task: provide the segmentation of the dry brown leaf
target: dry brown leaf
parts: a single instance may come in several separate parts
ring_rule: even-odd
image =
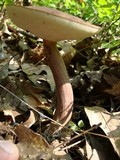
[[[5,79],[8,75],[9,72],[8,71],[9,64],[5,62],[1,63],[0,64],[0,79]]]
[[[89,119],[91,125],[93,125],[97,124],[102,123],[101,127],[106,134],[108,138],[109,138],[113,145],[115,149],[119,156],[120,156],[120,120],[118,115],[116,115],[116,113],[110,113],[103,108],[99,107],[85,107],[85,111]],[[118,111],[117,114],[119,114],[120,116],[120,114]]]
[[[0,121],[0,140],[8,140],[14,143],[15,141],[16,136],[14,131],[13,130],[13,129],[10,125],[6,124],[2,124]]]
[[[53,155],[54,155],[54,159],[57,160],[72,160],[71,156],[63,150],[61,148],[63,147],[64,149],[64,146],[61,146],[59,141],[57,140],[55,140],[52,142],[52,146],[54,146]],[[60,147],[57,147],[58,146]]]
[[[10,116],[11,118],[11,122],[12,120],[15,124],[15,118],[11,110],[5,110],[3,111],[5,116]]]
[[[86,148],[87,156],[88,160],[99,160],[98,154],[97,154],[96,150],[92,149],[88,142],[86,142]],[[83,151],[83,156],[85,154]],[[82,150],[81,147],[80,150]]]
[[[104,78],[107,82],[107,83],[111,85],[111,88],[106,89],[103,91],[109,94],[118,97],[116,98],[120,98],[120,79],[119,79],[112,75],[111,76],[106,74],[104,74]]]
[[[41,108],[48,111],[48,112],[52,114],[52,111],[50,106],[47,101],[43,96],[41,93],[40,95],[38,94],[31,93],[31,95],[24,95],[23,97],[24,101],[28,103],[30,105],[35,108]]]
[[[0,134],[10,133],[10,129],[11,130],[9,126],[3,125],[0,121]]]
[[[18,127],[17,125],[15,131],[18,137],[19,141],[19,143],[17,144],[20,154],[20,160],[35,160],[42,158],[40,159],[50,160],[50,159],[52,156],[52,151],[49,144],[47,142],[43,137],[39,134],[34,133],[33,131],[22,125],[18,125]]]
[[[109,84],[112,86],[117,82],[119,81],[119,79],[113,75],[109,75],[104,73],[104,78],[107,82]]]
[[[43,137],[42,135],[34,133],[33,131],[22,125],[18,125],[15,130],[16,134],[17,134],[19,141],[19,143],[17,144],[20,154],[20,159],[18,160],[36,160],[40,159],[45,160],[72,160],[70,156],[64,151],[62,151],[57,148],[58,149],[53,149],[47,142]]]
[[[72,43],[76,44],[76,41],[71,41],[71,43],[66,43],[65,41],[61,41],[57,43],[61,46],[61,48],[62,50],[60,52],[62,56],[67,67],[70,65],[71,61],[75,55],[76,51],[75,53],[75,50],[72,45],[74,44]]]
[[[50,68],[48,68],[50,67],[46,65],[42,65],[36,66],[32,64],[24,63],[25,64],[21,65],[22,69],[23,72],[27,74],[28,78],[36,85],[38,85],[38,81],[42,80],[48,82],[51,88],[51,90],[54,90],[55,88],[55,84],[54,80],[53,75]],[[42,74],[42,72],[45,72],[45,74]]]

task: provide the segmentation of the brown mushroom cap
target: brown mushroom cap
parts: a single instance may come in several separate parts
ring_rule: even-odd
[[[32,33],[38,37],[51,41],[55,41],[56,42],[62,40],[82,40],[95,34],[100,31],[100,27],[93,25],[79,18],[60,11],[53,9],[52,9],[45,7],[37,7],[33,6],[27,7],[23,7],[11,5],[9,6],[7,6],[7,11],[9,16],[13,22],[14,23],[23,29],[30,31]]]

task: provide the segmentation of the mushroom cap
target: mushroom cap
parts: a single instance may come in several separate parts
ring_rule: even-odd
[[[100,27],[93,25],[90,23],[86,22],[83,20],[79,18],[63,12],[58,10],[45,7],[31,6],[27,7],[23,7],[11,5],[9,6],[7,6],[7,11],[8,15],[13,22],[15,24],[21,28],[31,32],[33,34],[43,39],[51,41],[55,41],[55,42],[63,40],[82,40],[95,34],[100,31]]]

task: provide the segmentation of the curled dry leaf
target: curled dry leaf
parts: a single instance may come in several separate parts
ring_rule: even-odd
[[[36,118],[34,112],[32,111],[30,111],[30,115],[28,119],[28,121],[27,119],[24,123],[25,126],[30,127],[36,122]]]

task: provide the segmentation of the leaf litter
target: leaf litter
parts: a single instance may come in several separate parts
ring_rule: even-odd
[[[11,25],[3,17],[2,22],[0,34],[1,39],[0,46],[0,118],[1,121],[0,126],[0,138],[10,140],[17,144],[20,152],[20,159],[23,160],[51,159],[72,160],[87,160],[91,158],[91,160],[101,160],[105,159],[112,149],[111,157],[116,155],[113,153],[117,153],[120,157],[119,146],[120,141],[119,128],[120,124],[119,119],[120,104],[119,100],[120,96],[119,83],[120,79],[119,68],[119,61],[114,60],[113,55],[112,58],[107,56],[107,51],[101,46],[99,46],[98,39],[89,38],[81,42],[77,42],[73,41],[69,42],[63,41],[58,44],[58,49],[60,50],[68,70],[71,82],[73,87],[75,100],[73,114],[71,121],[73,122],[73,126],[67,126],[57,134],[53,135],[53,137],[45,137],[45,132],[48,128],[53,115],[56,103],[55,86],[54,80],[51,72],[45,60],[42,41],[41,40],[25,31],[15,28]],[[111,148],[109,146],[106,150],[96,147],[99,146],[104,146],[104,138],[111,140],[109,141],[105,141],[106,144],[110,144]],[[4,87],[11,92],[6,91],[3,87]],[[79,126],[81,120],[83,125]],[[99,122],[102,125],[98,126]],[[116,160],[120,158],[117,156]],[[92,127],[96,125],[96,128]]]

